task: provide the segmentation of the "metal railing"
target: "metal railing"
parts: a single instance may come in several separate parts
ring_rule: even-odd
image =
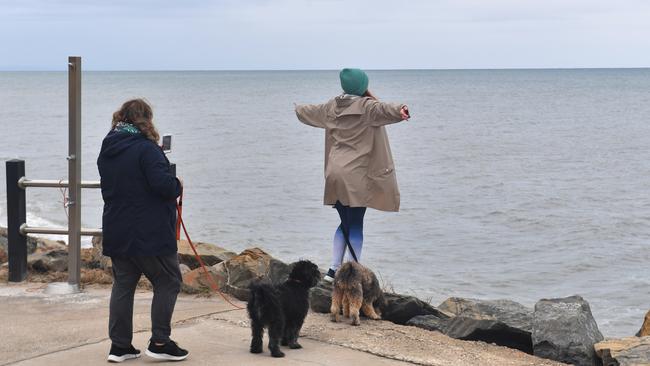
[[[7,195],[9,278],[9,282],[21,282],[27,278],[27,254],[26,235],[31,233],[38,234],[68,234],[68,292],[79,292],[81,261],[81,235],[102,235],[101,229],[81,229],[81,188],[100,188],[100,183],[96,181],[81,181],[81,57],[69,57],[68,67],[69,101],[69,152],[67,157],[68,163],[68,181],[44,180],[30,180],[25,177],[25,164],[24,160],[13,159],[6,162]],[[48,187],[55,188],[68,187],[69,198],[67,204],[68,210],[68,228],[29,227],[26,222],[26,197],[25,192],[27,187],[35,187],[39,188]]]

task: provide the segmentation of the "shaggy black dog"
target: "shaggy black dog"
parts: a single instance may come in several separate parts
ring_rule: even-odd
[[[277,286],[260,282],[255,282],[250,285],[250,296],[247,308],[251,322],[252,334],[250,353],[263,353],[263,343],[262,339],[264,328],[268,328],[269,343],[268,347],[273,357],[284,357],[284,353],[280,349],[279,345],[288,346],[294,350],[302,347],[297,341],[298,336],[309,308],[309,289],[317,284],[320,279],[320,273],[317,266],[309,261],[299,261],[292,264],[292,270],[287,281]]]

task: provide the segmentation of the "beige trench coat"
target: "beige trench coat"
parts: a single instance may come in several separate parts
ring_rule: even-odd
[[[384,125],[402,121],[400,110],[404,105],[379,102],[371,98],[343,95],[319,105],[296,105],[296,113],[299,120],[305,124],[326,129],[325,154],[325,184],[324,205],[334,205],[338,199],[345,206],[358,207],[369,207],[384,211],[399,211],[400,198],[390,146]]]

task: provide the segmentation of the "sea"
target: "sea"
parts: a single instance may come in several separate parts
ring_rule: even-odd
[[[635,335],[650,307],[650,69],[550,69],[546,70],[411,70],[369,71],[370,89],[383,101],[407,103],[413,117],[409,121],[387,126],[401,194],[401,210],[393,214],[369,209],[365,220],[363,262],[377,273],[386,289],[419,297],[435,305],[453,296],[487,299],[510,299],[532,307],[539,299],[581,295],[589,302],[600,329],[608,337]],[[326,269],[330,265],[333,234],[339,222],[336,210],[322,204],[323,188],[324,131],[301,124],[294,114],[294,103],[323,103],[340,93],[337,71],[241,71],[83,72],[82,101],[82,179],[99,180],[96,161],[103,137],[109,131],[112,113],[128,98],[145,97],[154,108],[154,121],[161,134],[173,134],[172,152],[168,155],[185,183],[183,214],[192,240],[212,243],[236,251],[257,245],[285,262],[308,258]],[[27,179],[67,179],[68,108],[67,73],[63,72],[0,72],[1,160],[25,159]],[[27,193],[27,222],[33,226],[64,226],[67,221],[60,189],[28,188]],[[82,226],[101,227],[102,201],[99,189],[85,189],[82,194]],[[0,202],[6,202],[5,170],[0,168]],[[6,204],[0,204],[0,225],[6,226]]]

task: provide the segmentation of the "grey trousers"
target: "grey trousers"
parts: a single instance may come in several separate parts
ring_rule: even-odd
[[[167,256],[139,257],[112,257],[113,284],[110,301],[109,328],[109,336],[113,344],[118,347],[127,348],[131,345],[133,332],[133,316],[134,296],[137,284],[142,274],[152,283],[154,292],[151,309],[152,334],[151,338],[152,342],[164,343],[170,341],[171,327],[171,320],[177,297],[181,287],[182,278],[179,266],[178,255],[175,253]]]

